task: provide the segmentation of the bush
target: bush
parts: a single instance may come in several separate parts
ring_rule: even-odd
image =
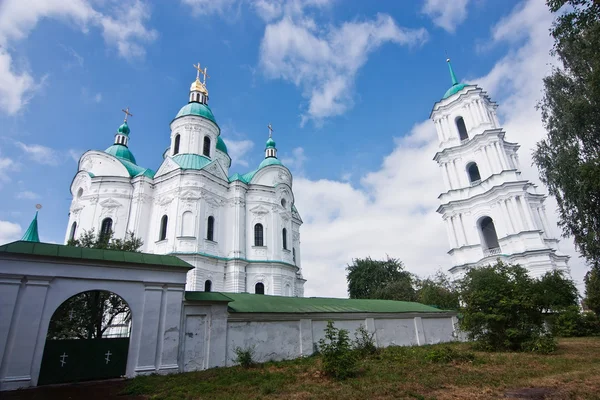
[[[375,344],[374,339],[375,333],[370,333],[362,323],[356,331],[355,336],[354,347],[360,354],[365,355],[373,354],[377,352],[377,348]]]
[[[240,347],[237,347],[233,350],[236,356],[233,361],[245,368],[250,368],[255,364],[254,357],[254,346],[244,349]]]
[[[555,316],[550,323],[553,334],[562,337],[579,337],[600,335],[600,319],[592,312],[581,312],[575,305]]]
[[[353,351],[351,341],[347,330],[335,328],[333,321],[328,321],[325,331],[325,337],[319,340],[319,350],[322,356],[323,369],[326,374],[340,380],[354,376],[357,372],[358,358],[356,352]]]
[[[427,353],[426,352],[425,359],[428,361],[437,363],[464,362],[471,362],[475,360],[475,355],[471,352],[464,352],[458,351],[453,348],[449,346],[442,346],[434,348]]]
[[[557,346],[557,342],[555,338],[549,333],[541,333],[528,341],[524,342],[522,346],[522,350],[525,351],[536,352],[542,354],[548,354],[552,353],[556,350]]]

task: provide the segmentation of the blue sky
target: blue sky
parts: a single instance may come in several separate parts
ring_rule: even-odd
[[[247,172],[261,161],[269,122],[273,124],[280,157],[294,174],[297,205],[305,220],[303,254],[308,293],[343,295],[343,267],[352,257],[389,254],[401,258],[414,273],[425,274],[449,267],[448,244],[440,216],[434,213],[442,183],[433,158],[432,127],[426,122],[432,107],[451,84],[444,57],[449,54],[459,78],[481,84],[501,106],[509,140],[522,142],[521,154],[528,178],[536,181],[538,172],[526,165],[532,145],[543,134],[534,105],[540,95],[541,79],[548,70],[550,41],[546,33],[552,20],[541,0],[503,2],[488,0],[365,1],[317,0],[280,2],[273,0],[190,0],[153,2],[138,0],[58,0],[34,1],[4,0],[0,5],[0,226],[0,241],[15,240],[26,229],[38,203],[44,204],[40,219],[40,234],[43,241],[62,242],[71,198],[69,186],[77,168],[76,159],[87,149],[104,149],[113,143],[114,134],[123,117],[122,108],[130,106],[131,149],[140,165],[157,170],[169,141],[169,122],[187,101],[189,85],[195,77],[194,62],[208,67],[210,104],[234,159],[233,172]],[[361,224],[373,226],[374,243],[361,242]],[[434,243],[416,249],[411,240]],[[358,221],[355,214],[371,215],[371,220]],[[427,225],[429,230],[415,230],[415,225]],[[569,240],[564,250],[574,254]]]

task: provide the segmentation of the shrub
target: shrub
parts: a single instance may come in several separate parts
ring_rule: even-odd
[[[341,380],[355,375],[357,371],[358,359],[356,352],[353,351],[351,341],[347,330],[335,328],[333,321],[328,321],[325,331],[325,337],[319,340],[319,350],[322,356],[323,370],[328,375]]]
[[[471,362],[475,360],[475,356],[474,353],[465,351],[461,352],[449,346],[440,346],[432,349],[424,356],[427,361],[438,363],[463,362]]]
[[[363,355],[373,354],[377,352],[377,348],[374,341],[375,332],[371,333],[361,324],[357,329],[355,333],[355,337],[354,346],[359,353]]]
[[[255,364],[254,357],[255,352],[254,351],[254,346],[249,347],[244,349],[238,346],[233,350],[236,356],[233,361],[245,368],[250,368]]]
[[[600,319],[592,312],[580,312],[579,308],[575,306],[567,309],[554,317],[550,324],[554,335],[562,337],[579,337],[600,335]]]
[[[549,333],[540,333],[531,339],[527,341],[522,344],[522,350],[527,351],[536,352],[542,354],[549,354],[556,351],[557,346],[557,342],[555,338]]]

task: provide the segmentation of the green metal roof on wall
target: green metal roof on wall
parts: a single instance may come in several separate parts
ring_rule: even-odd
[[[124,122],[118,129],[118,133],[124,135],[128,136],[130,132],[130,128],[128,126],[127,122]]]
[[[28,228],[21,240],[23,241],[30,242],[40,242],[39,238],[38,229],[38,221],[37,223],[38,212],[36,211],[35,215]]]
[[[217,139],[216,149],[221,151],[225,153],[226,154],[228,154],[228,151],[225,143],[221,137],[219,136]]]
[[[175,118],[191,115],[199,116],[207,119],[217,124],[213,114],[211,110],[208,106],[201,103],[191,102],[182,107],[177,114]]]
[[[264,159],[256,170],[247,173],[243,175],[236,173],[229,177],[229,181],[232,182],[238,180],[248,184],[250,183],[256,173],[263,168],[273,165],[279,165],[283,166],[282,162],[278,159],[274,157],[269,157]]]
[[[276,147],[276,143],[271,137],[267,140],[266,144],[266,148],[274,148]]]
[[[446,92],[443,97],[443,99],[445,99],[457,93],[461,90],[467,86],[468,85],[463,83],[459,83],[450,87]]]
[[[311,297],[309,298],[262,295],[243,293],[192,292],[186,292],[185,299],[191,301],[228,301],[229,312],[239,313],[347,313],[438,313],[446,311],[418,303],[410,302],[387,300],[354,299],[322,298]]]
[[[109,154],[121,159],[124,159],[133,163],[136,164],[136,160],[132,153],[128,148],[128,147],[121,144],[114,144],[105,150],[105,153]]]
[[[199,170],[203,168],[207,165],[211,163],[210,159],[204,156],[196,154],[191,154],[185,153],[183,154],[178,154],[172,157],[172,160],[176,162],[182,169],[188,169]]]
[[[44,243],[37,243],[25,241],[18,241],[0,246],[0,254],[4,253],[15,254],[50,257],[96,261],[117,262],[135,264],[141,264],[158,266],[179,267],[187,269],[193,269],[193,266],[175,256],[162,255],[111,250],[95,249],[63,245]]]
[[[281,161],[278,159],[274,157],[267,157],[269,158],[265,158],[260,164],[258,168],[258,170],[259,170],[265,167],[273,165],[283,165]]]
[[[155,174],[153,170],[146,168],[141,167],[125,159],[117,157],[118,159],[127,170],[131,177],[141,176],[145,176],[153,179]]]

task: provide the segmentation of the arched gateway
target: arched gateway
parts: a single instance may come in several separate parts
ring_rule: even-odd
[[[117,294],[107,291],[94,290],[83,292],[71,297],[60,305],[53,314],[48,327],[38,385],[113,378],[125,376],[130,339],[131,325],[131,309],[125,300]]]

